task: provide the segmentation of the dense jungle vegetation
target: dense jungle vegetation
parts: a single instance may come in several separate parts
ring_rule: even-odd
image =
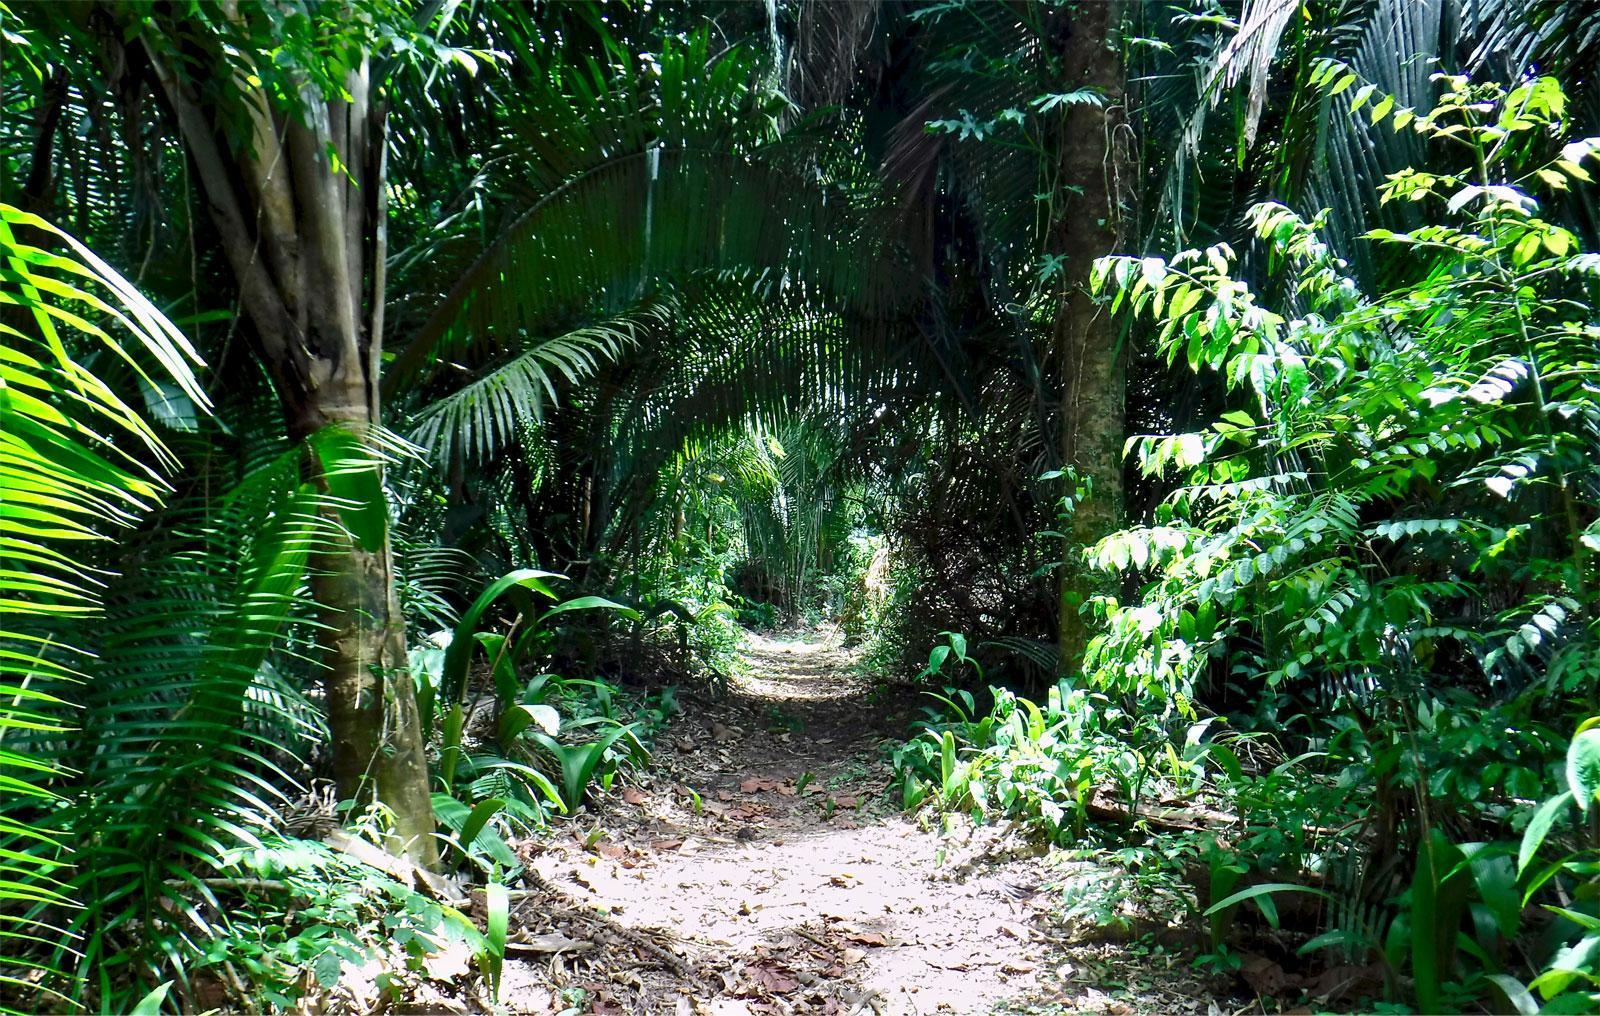
[[[1002,829],[1054,864],[1036,959],[1001,970],[1053,985],[1030,1012],[1072,1012],[1067,937],[1117,942],[1114,964],[1159,950],[1232,1011],[1596,1012],[1600,989],[1600,7],[1549,0],[808,0],[563,3],[468,0],[4,0],[0,178],[0,1010],[23,1012],[379,1011],[644,1012],[855,1012],[762,951],[740,960],[739,1008],[706,1008],[679,952],[644,945],[683,987],[623,1003],[560,969],[594,943],[532,934],[552,891],[534,864],[559,844],[631,870],[613,815],[671,795],[677,809],[762,845],[757,795],[796,800],[819,829],[876,818],[951,846]],[[856,777],[743,778],[717,796],[692,770],[713,749],[742,766],[843,747],[814,717],[773,706],[741,728],[722,710],[779,665],[747,648],[777,632],[824,640],[849,713],[836,730],[874,739]],[[863,925],[824,978],[846,983],[891,941]]]

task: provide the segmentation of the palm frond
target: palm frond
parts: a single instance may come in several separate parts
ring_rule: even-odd
[[[129,547],[148,564],[114,585],[87,692],[77,799],[68,814],[74,828],[98,830],[77,848],[74,885],[87,903],[72,924],[83,942],[79,969],[100,979],[90,990],[123,992],[193,973],[188,967],[229,919],[203,881],[235,847],[255,845],[298,780],[301,758],[320,727],[302,693],[282,677],[272,659],[286,660],[285,628],[309,623],[305,580],[312,555],[341,545],[345,538],[319,494],[299,479],[298,453],[291,448],[217,500],[180,505],[168,526]],[[122,995],[99,995],[100,1005],[118,1009]]]
[[[574,385],[593,375],[602,363],[617,360],[629,350],[640,347],[642,334],[665,327],[673,315],[670,303],[653,299],[631,313],[534,342],[506,363],[490,368],[460,389],[431,401],[415,418],[410,437],[446,464],[459,455],[483,461],[491,459],[528,422],[543,422],[545,406],[559,403],[559,384]]]
[[[159,472],[173,460],[147,422],[82,362],[98,354],[113,354],[151,386],[168,377],[199,405],[207,404],[191,371],[198,357],[176,329],[124,279],[75,239],[37,216],[0,204],[0,254],[5,260],[0,302],[16,310],[0,326],[7,338],[0,350],[0,596],[6,620],[0,635],[0,740],[0,909],[0,918],[8,927],[0,964],[9,968],[9,942],[71,938],[59,929],[62,912],[77,906],[67,871],[72,852],[50,828],[59,824],[64,799],[56,791],[66,770],[54,748],[74,725],[70,696],[92,662],[84,642],[85,620],[98,614],[108,575],[85,561],[84,548],[137,521],[168,492]],[[62,255],[18,240],[16,229],[29,230],[68,252]],[[26,988],[27,982],[0,973],[0,984]]]

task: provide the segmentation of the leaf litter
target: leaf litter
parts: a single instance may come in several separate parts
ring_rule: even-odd
[[[893,808],[884,794],[888,777],[878,745],[905,728],[891,719],[875,730],[862,720],[887,711],[864,703],[866,687],[835,640],[803,641],[750,636],[745,653],[751,666],[724,702],[688,701],[649,774],[647,785],[625,788],[575,820],[574,835],[527,840],[517,845],[531,875],[514,914],[500,1003],[509,1013],[779,1013],[900,1014],[1018,1012],[1208,1011],[1200,989],[1155,994],[1141,1004],[1081,982],[1084,964],[1067,963],[1045,893],[1016,894],[1016,885],[1039,885],[1048,877],[1035,856],[1016,856],[952,871],[939,836]],[[773,714],[792,718],[781,732],[767,728]]]

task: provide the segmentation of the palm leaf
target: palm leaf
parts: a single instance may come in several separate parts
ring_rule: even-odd
[[[67,869],[72,853],[52,827],[62,824],[60,781],[67,774],[57,748],[75,722],[69,697],[91,663],[83,644],[83,619],[99,612],[107,575],[86,562],[84,548],[135,522],[167,493],[158,469],[174,461],[154,431],[118,394],[82,365],[96,352],[116,355],[148,385],[167,377],[200,406],[207,405],[190,368],[199,361],[186,339],[125,280],[74,238],[34,215],[0,204],[0,302],[12,309],[0,326],[7,338],[0,350],[0,604],[7,618],[0,636],[0,756],[0,919],[7,925],[6,944],[40,940],[73,941],[59,929],[60,915],[77,905]],[[67,250],[61,255],[18,239],[19,228]],[[0,980],[19,989],[30,985],[8,974]],[[0,965],[11,967],[10,957],[0,953]]]

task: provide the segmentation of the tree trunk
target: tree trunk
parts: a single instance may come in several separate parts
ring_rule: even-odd
[[[360,800],[375,796],[393,813],[398,845],[410,859],[432,866],[437,860],[431,801],[418,707],[409,676],[404,623],[396,595],[388,540],[377,553],[354,546],[318,556],[313,562],[312,588],[325,629],[318,640],[323,652],[328,723],[333,740],[333,773],[341,798]]]
[[[1077,4],[1059,55],[1065,88],[1092,88],[1104,96],[1104,106],[1082,103],[1071,106],[1059,137],[1058,178],[1050,249],[1068,255],[1054,335],[1062,382],[1061,449],[1063,463],[1076,475],[1068,488],[1087,489],[1088,497],[1076,499],[1068,524],[1060,586],[1059,663],[1064,674],[1079,669],[1091,630],[1079,608],[1101,589],[1096,575],[1083,564],[1083,550],[1114,530],[1121,517],[1123,494],[1122,451],[1125,429],[1125,381],[1122,342],[1107,313],[1090,296],[1087,283],[1094,259],[1116,251],[1135,182],[1123,154],[1128,148],[1123,74],[1116,31],[1120,22],[1120,5],[1109,1]]]
[[[240,292],[258,353],[275,381],[291,437],[302,442],[329,427],[341,427],[370,449],[380,423],[379,382],[385,289],[386,226],[384,109],[372,101],[366,64],[352,71],[346,83],[349,98],[326,99],[305,89],[299,109],[276,110],[263,90],[237,82],[246,99],[236,110],[211,110],[147,49],[152,68],[176,117]],[[314,557],[312,587],[323,625],[320,635],[335,780],[342,798],[360,801],[375,797],[393,813],[397,849],[430,868],[438,859],[426,761],[387,532],[369,547],[353,539]],[[253,127],[249,146],[228,143],[221,132],[242,117]],[[307,466],[311,480],[327,488],[327,465],[308,449]],[[370,458],[381,483],[381,456],[373,449]]]

